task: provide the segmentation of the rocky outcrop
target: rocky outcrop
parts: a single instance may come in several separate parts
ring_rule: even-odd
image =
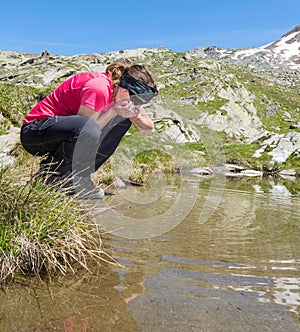
[[[4,135],[0,135],[0,168],[2,168],[13,164],[14,162],[14,158],[12,154],[11,153],[15,147],[16,144],[19,140],[19,135],[20,129],[12,126],[8,134]]]
[[[197,124],[206,126],[210,129],[225,133],[230,137],[240,137],[249,139],[259,134],[262,130],[263,126],[261,121],[257,114],[256,109],[253,104],[255,97],[243,86],[238,87],[240,88],[234,89],[230,87],[222,88],[217,95],[227,101],[215,114],[202,113],[196,122]]]
[[[282,163],[286,161],[292,154],[296,158],[300,158],[300,133],[296,132],[289,132],[291,133],[284,134],[278,135],[280,134],[271,134],[270,137],[260,143],[260,148],[255,152],[254,157],[259,158],[263,152],[268,151],[268,153],[272,158],[272,162]]]

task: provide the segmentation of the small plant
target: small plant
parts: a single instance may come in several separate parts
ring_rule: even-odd
[[[148,172],[148,173],[152,171],[172,172],[174,167],[171,156],[169,154],[165,153],[162,151],[153,149],[153,150],[144,151],[140,153],[135,156],[134,164],[134,168],[138,167],[142,168],[144,172]]]

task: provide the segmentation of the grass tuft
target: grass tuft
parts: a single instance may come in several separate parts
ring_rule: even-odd
[[[71,198],[56,190],[47,186],[41,181],[35,181],[33,176],[24,183],[24,170],[15,166],[0,170],[0,221],[1,225],[0,234],[0,283],[5,283],[16,279],[21,275],[35,274],[39,279],[53,276],[57,273],[65,274],[70,271],[74,272],[74,266],[80,266],[89,271],[89,265],[91,261],[98,263],[105,262],[115,263],[112,258],[104,252],[101,238],[96,226],[91,223],[83,209],[76,200]]]

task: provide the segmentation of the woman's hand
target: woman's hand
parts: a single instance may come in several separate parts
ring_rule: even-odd
[[[130,100],[130,96],[128,90],[120,87],[118,92],[115,98],[115,103],[112,109],[117,114],[125,118],[128,118],[134,125],[137,129],[147,135],[152,135],[154,132],[154,124],[153,122],[144,109],[141,105],[136,105]]]
[[[115,112],[119,115],[125,118],[130,118],[128,119],[136,118],[140,113],[140,107],[135,105],[132,101],[125,99],[121,100],[117,100],[114,105]]]

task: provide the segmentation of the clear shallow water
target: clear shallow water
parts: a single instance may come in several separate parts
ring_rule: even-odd
[[[13,287],[3,292],[0,310],[0,331],[234,331],[300,331],[300,197],[281,181],[249,179],[242,181],[224,181],[188,179],[175,179],[163,182],[158,178],[151,181],[152,186],[144,188],[129,188],[108,199],[92,213],[96,222],[115,232],[105,235],[106,247],[124,267],[107,268],[91,275],[81,274],[76,278],[63,278],[61,283],[48,287]],[[103,211],[103,206],[114,208]]]

